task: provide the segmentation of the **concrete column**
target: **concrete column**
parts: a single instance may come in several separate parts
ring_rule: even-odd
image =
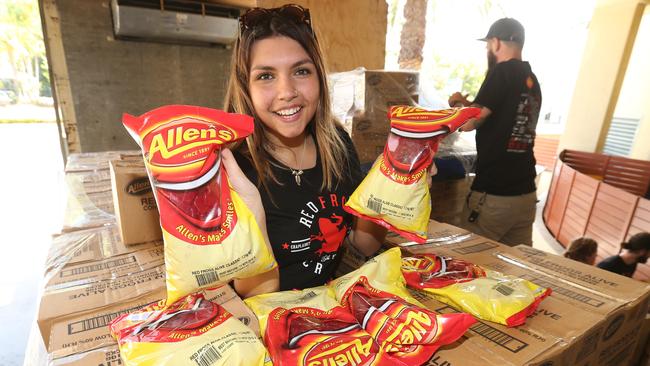
[[[646,160],[650,160],[650,101],[647,101],[645,105],[643,116],[645,116],[641,120],[630,156],[630,158],[637,159]]]
[[[641,116],[641,118],[632,149],[630,154],[630,158],[645,160],[650,160],[650,70],[647,65],[650,65],[650,30],[650,6],[648,6],[644,13],[632,56],[630,68],[634,68],[634,74],[628,73],[624,87],[623,93],[627,92],[627,83],[634,84],[630,91],[631,95],[624,97],[629,100],[628,103],[635,103],[638,111],[636,116]]]
[[[591,20],[588,38],[583,57],[582,65],[577,79],[564,133],[560,140],[559,149],[572,149],[590,152],[601,152],[621,88],[634,42],[647,1],[633,0],[598,0]]]

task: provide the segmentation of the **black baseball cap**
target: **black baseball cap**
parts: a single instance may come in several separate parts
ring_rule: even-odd
[[[491,26],[487,34],[484,38],[478,39],[481,41],[486,41],[492,38],[496,38],[503,41],[510,41],[518,43],[523,46],[525,39],[525,33],[523,25],[518,21],[513,18],[503,18],[494,22]]]

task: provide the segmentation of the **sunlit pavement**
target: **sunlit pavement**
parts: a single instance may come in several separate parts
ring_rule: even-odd
[[[559,255],[563,253],[565,249],[552,235],[545,226],[543,219],[543,210],[546,202],[551,179],[552,177],[552,171],[547,170],[541,174],[538,184],[537,194],[539,202],[538,202],[535,222],[533,226],[533,247],[540,250]]]
[[[23,365],[24,353],[30,329],[35,319],[44,262],[51,240],[51,235],[60,230],[63,210],[63,166],[56,124],[52,123],[32,123],[30,124],[0,124],[0,265],[0,323],[2,327],[0,334],[0,366]]]
[[[54,122],[56,119],[54,108],[50,106],[41,106],[30,104],[11,104],[0,106],[0,121],[25,120],[35,121]]]

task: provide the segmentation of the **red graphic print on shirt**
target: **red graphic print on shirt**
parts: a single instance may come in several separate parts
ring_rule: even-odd
[[[341,245],[347,233],[347,227],[343,222],[343,217],[335,214],[333,214],[328,218],[322,217],[318,219],[319,234],[310,236],[310,241],[321,241],[321,248],[315,252],[321,257],[324,253],[336,253]]]

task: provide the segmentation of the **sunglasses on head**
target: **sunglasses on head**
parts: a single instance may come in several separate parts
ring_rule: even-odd
[[[243,34],[247,30],[251,29],[258,25],[269,21],[272,17],[277,16],[293,22],[297,24],[304,24],[308,26],[311,34],[314,34],[311,24],[311,20],[309,10],[298,5],[294,4],[288,4],[281,7],[268,9],[266,8],[254,8],[250,9],[239,18],[240,28],[240,34]]]

